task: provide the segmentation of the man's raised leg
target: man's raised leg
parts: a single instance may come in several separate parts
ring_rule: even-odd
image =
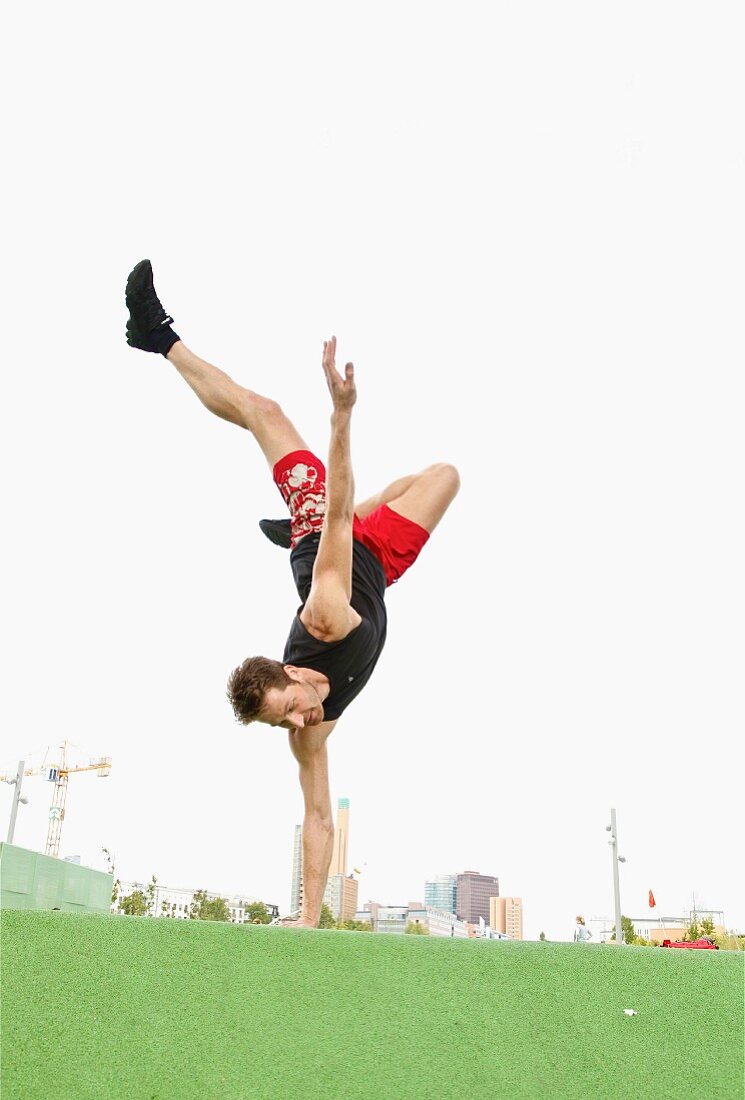
[[[180,339],[171,347],[166,356],[206,407],[217,416],[248,430],[254,435],[271,467],[290,451],[308,449],[306,444],[290,420],[286,417],[278,403],[241,386],[223,371],[195,355]]]
[[[225,373],[191,352],[172,328],[173,319],[164,309],[155,291],[151,262],[146,259],[139,262],[128,276],[125,294],[129,315],[126,328],[127,343],[140,350],[164,355],[176,368],[205,406],[216,415],[250,431],[256,438],[271,468],[290,451],[307,449],[301,437],[277,403],[237,384]]]

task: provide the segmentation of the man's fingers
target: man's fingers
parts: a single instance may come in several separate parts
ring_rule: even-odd
[[[344,369],[344,378],[335,367],[335,359],[336,337],[332,336],[329,340],[324,341],[324,350],[322,364],[330,390],[335,401],[344,393],[349,394],[354,394],[354,366],[353,362],[347,362]]]
[[[336,341],[336,337],[332,337],[328,340],[324,341],[323,350],[323,355],[322,360],[324,367],[329,366],[333,367],[335,358]]]

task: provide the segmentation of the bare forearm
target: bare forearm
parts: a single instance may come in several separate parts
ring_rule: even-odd
[[[331,436],[327,472],[327,498],[326,513],[328,518],[347,520],[351,521],[354,511],[354,481],[351,457],[351,410],[343,411],[335,410],[331,419]]]
[[[303,916],[317,924],[320,917],[333,848],[334,828],[316,814],[306,814],[303,825]]]

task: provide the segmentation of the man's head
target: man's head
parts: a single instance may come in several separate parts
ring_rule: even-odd
[[[307,670],[299,669],[262,656],[245,659],[242,665],[234,670],[228,681],[228,697],[238,720],[245,725],[257,721],[288,729],[301,728],[323,722],[323,708],[318,691],[304,674]]]

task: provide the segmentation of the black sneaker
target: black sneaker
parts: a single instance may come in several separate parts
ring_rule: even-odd
[[[291,545],[291,519],[271,520],[264,519],[259,521],[260,529],[271,542],[285,549],[289,549]]]
[[[143,259],[130,273],[127,280],[125,298],[130,315],[126,327],[127,342],[130,346],[146,351],[166,355],[175,342],[180,339],[170,327],[174,319],[166,313],[157,296],[154,288],[152,267],[149,259]]]

